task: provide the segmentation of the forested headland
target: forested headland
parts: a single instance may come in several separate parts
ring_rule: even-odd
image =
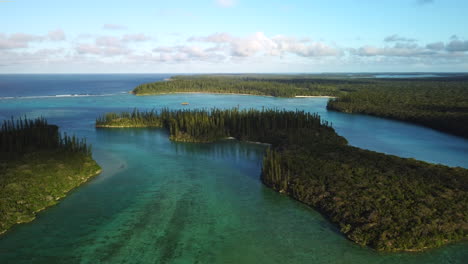
[[[139,85],[131,92],[137,95],[148,95],[172,93],[226,93],[260,95],[283,97],[308,96],[331,96],[336,98],[329,101],[327,109],[349,113],[366,114],[406,121],[464,137],[468,137],[468,76],[458,76],[431,78],[397,79],[351,78],[340,75],[321,76],[313,75],[254,75],[210,75],[174,76],[170,80]]]
[[[468,138],[468,80],[450,79],[440,80],[432,79],[430,80],[390,80],[377,82],[375,86],[366,88],[361,88],[351,93],[343,94],[336,98],[329,100],[327,109],[350,113],[354,113],[365,114],[395,119],[414,123],[445,132]]]
[[[210,142],[227,137],[234,137],[240,140],[262,142],[271,144],[264,157],[261,179],[268,186],[315,208],[320,211],[339,227],[345,236],[359,244],[384,251],[417,251],[435,247],[468,238],[468,169],[454,168],[378,153],[349,146],[344,138],[338,135],[331,126],[317,115],[300,111],[219,109],[205,110],[181,110],[173,111],[164,109],[160,111],[140,112],[136,110],[131,113],[110,113],[98,118],[96,122],[96,127],[160,127],[169,130],[170,138],[175,141],[192,142]]]
[[[32,222],[37,212],[49,206],[53,205],[69,191],[99,173],[101,167],[92,159],[90,146],[83,140],[72,136],[62,135],[57,126],[48,124],[44,118],[31,119],[3,120],[0,130],[0,235],[16,223]]]

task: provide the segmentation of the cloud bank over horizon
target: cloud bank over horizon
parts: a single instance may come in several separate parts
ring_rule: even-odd
[[[102,65],[114,70],[116,66],[126,66],[145,65],[155,67],[162,65],[176,66],[191,63],[205,63],[214,66],[209,71],[216,72],[216,65],[228,63],[238,65],[253,63],[264,63],[279,62],[283,64],[294,63],[308,63],[319,65],[329,62],[341,61],[350,64],[377,64],[387,63],[394,64],[398,62],[409,64],[427,65],[440,64],[459,64],[466,65],[468,61],[468,41],[455,38],[429,43],[422,43],[412,38],[401,37],[395,34],[387,36],[380,45],[364,45],[356,48],[325,41],[316,41],[311,38],[300,38],[292,36],[280,35],[268,36],[262,32],[257,32],[244,36],[237,36],[224,32],[220,32],[207,35],[193,35],[173,45],[159,45],[158,38],[142,33],[111,35],[93,35],[69,36],[70,41],[66,41],[67,36],[62,29],[56,29],[41,35],[35,35],[24,33],[0,34],[0,56],[3,60],[0,64],[0,69],[17,68],[34,65],[43,67],[44,61],[50,67],[89,65]],[[43,48],[51,44],[55,48]],[[236,72],[234,68],[230,71]]]

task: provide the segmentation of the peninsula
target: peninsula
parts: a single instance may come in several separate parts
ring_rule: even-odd
[[[236,108],[228,110],[181,110],[173,111],[166,109],[159,111],[142,112],[135,110],[130,113],[109,113],[96,119],[96,128],[125,127],[159,127],[169,130],[170,140],[186,142],[212,142],[219,139],[233,137],[239,140],[270,143],[264,157],[261,178],[265,185],[313,207],[321,212],[340,229],[345,236],[356,243],[382,251],[419,251],[468,238],[468,169],[452,168],[356,148],[348,145],[346,139],[338,135],[331,126],[317,115],[300,111],[270,110],[240,110]]]
[[[33,221],[37,212],[55,204],[71,190],[85,182],[92,177],[100,173],[100,167],[92,158],[90,146],[84,140],[80,140],[73,136],[61,135],[57,126],[48,124],[46,120],[42,118],[32,120],[28,119],[9,120],[4,121],[0,129],[0,234],[5,232],[15,224]]]

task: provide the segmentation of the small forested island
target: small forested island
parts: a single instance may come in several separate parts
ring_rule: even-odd
[[[352,78],[341,75],[318,76],[314,75],[267,75],[253,74],[251,75],[210,75],[174,76],[170,80],[139,85],[131,92],[136,95],[151,95],[171,93],[226,93],[260,95],[283,97],[318,96],[328,96],[335,97],[328,102],[327,109],[341,112],[366,114],[400,120],[414,123],[452,134],[468,138],[468,75],[430,78],[391,78],[383,79],[369,78],[365,75]]]
[[[241,140],[267,143],[271,144],[264,157],[261,178],[264,184],[276,190],[315,208],[335,223],[344,235],[356,243],[382,251],[419,251],[468,238],[468,170],[463,168],[455,168],[387,155],[350,146],[345,139],[337,134],[331,126],[317,115],[299,111],[263,110],[236,110],[181,110],[173,111],[166,109],[159,111],[140,112],[136,110],[130,113],[109,113],[96,119],[96,127],[101,128],[124,127],[159,127],[169,130],[170,140],[186,142],[212,142],[219,139],[231,137]]]
[[[25,118],[23,119],[3,121],[0,132],[0,234],[4,233],[15,224],[29,222],[34,219],[36,213],[57,203],[59,199],[65,196],[67,192],[85,182],[90,178],[100,173],[100,167],[92,158],[90,146],[83,140],[61,134],[57,126],[48,124],[44,118],[38,118],[33,120]]]

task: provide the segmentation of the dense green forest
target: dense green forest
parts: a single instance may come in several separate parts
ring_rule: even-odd
[[[196,76],[176,76],[167,81],[144,84],[140,85],[133,90],[133,93],[137,95],[149,95],[153,94],[201,92],[210,93],[229,93],[240,94],[263,95],[282,97],[307,96],[337,96],[343,91],[334,84],[338,83],[342,84],[355,83],[358,81],[350,80],[308,79],[310,78],[290,77],[269,76],[245,75],[198,75]]]
[[[25,118],[16,119],[4,120],[0,129],[0,153],[10,156],[13,155],[22,155],[22,154],[37,150],[62,150],[68,152],[78,152],[90,156],[91,154],[91,148],[86,143],[84,139],[79,139],[74,136],[61,135],[57,126],[48,124],[44,118],[38,118],[33,120]]]
[[[90,146],[86,144],[85,140],[80,140],[73,136],[61,135],[57,126],[48,124],[46,120],[42,118],[32,120],[25,118],[23,119],[3,121],[0,131],[0,235],[16,223],[29,222],[35,218],[35,213],[54,204],[68,192],[96,174],[100,169],[96,162],[92,159]]]
[[[386,79],[364,78],[351,78],[340,75],[321,76],[317,75],[254,75],[210,75],[176,76],[167,81],[143,84],[134,89],[133,93],[137,95],[143,95],[185,92],[228,93],[277,96],[282,97],[307,96],[332,96],[337,98],[329,100],[328,109],[350,113],[366,114],[406,121],[426,126],[431,128],[461,136],[468,137],[468,76],[458,76],[431,78]]]
[[[350,113],[357,113],[366,114],[395,119],[415,123],[445,132],[465,137],[468,137],[468,81],[443,81],[439,80],[423,81],[390,81],[379,83],[373,87],[359,89],[354,92],[340,95],[338,98],[332,99],[328,102],[327,109],[334,110]]]
[[[261,179],[264,183],[275,190],[286,194],[319,210],[338,226],[347,237],[359,244],[385,251],[402,251],[423,250],[466,238],[468,234],[468,170],[461,168],[451,168],[374,152],[349,146],[344,138],[338,135],[331,126],[317,115],[299,111],[265,110],[187,110],[172,111],[165,109],[160,111],[124,113],[110,113],[98,118],[96,122],[96,127],[160,127],[168,129],[172,141],[209,142],[226,137],[234,137],[240,140],[262,142],[271,144],[264,157]]]

